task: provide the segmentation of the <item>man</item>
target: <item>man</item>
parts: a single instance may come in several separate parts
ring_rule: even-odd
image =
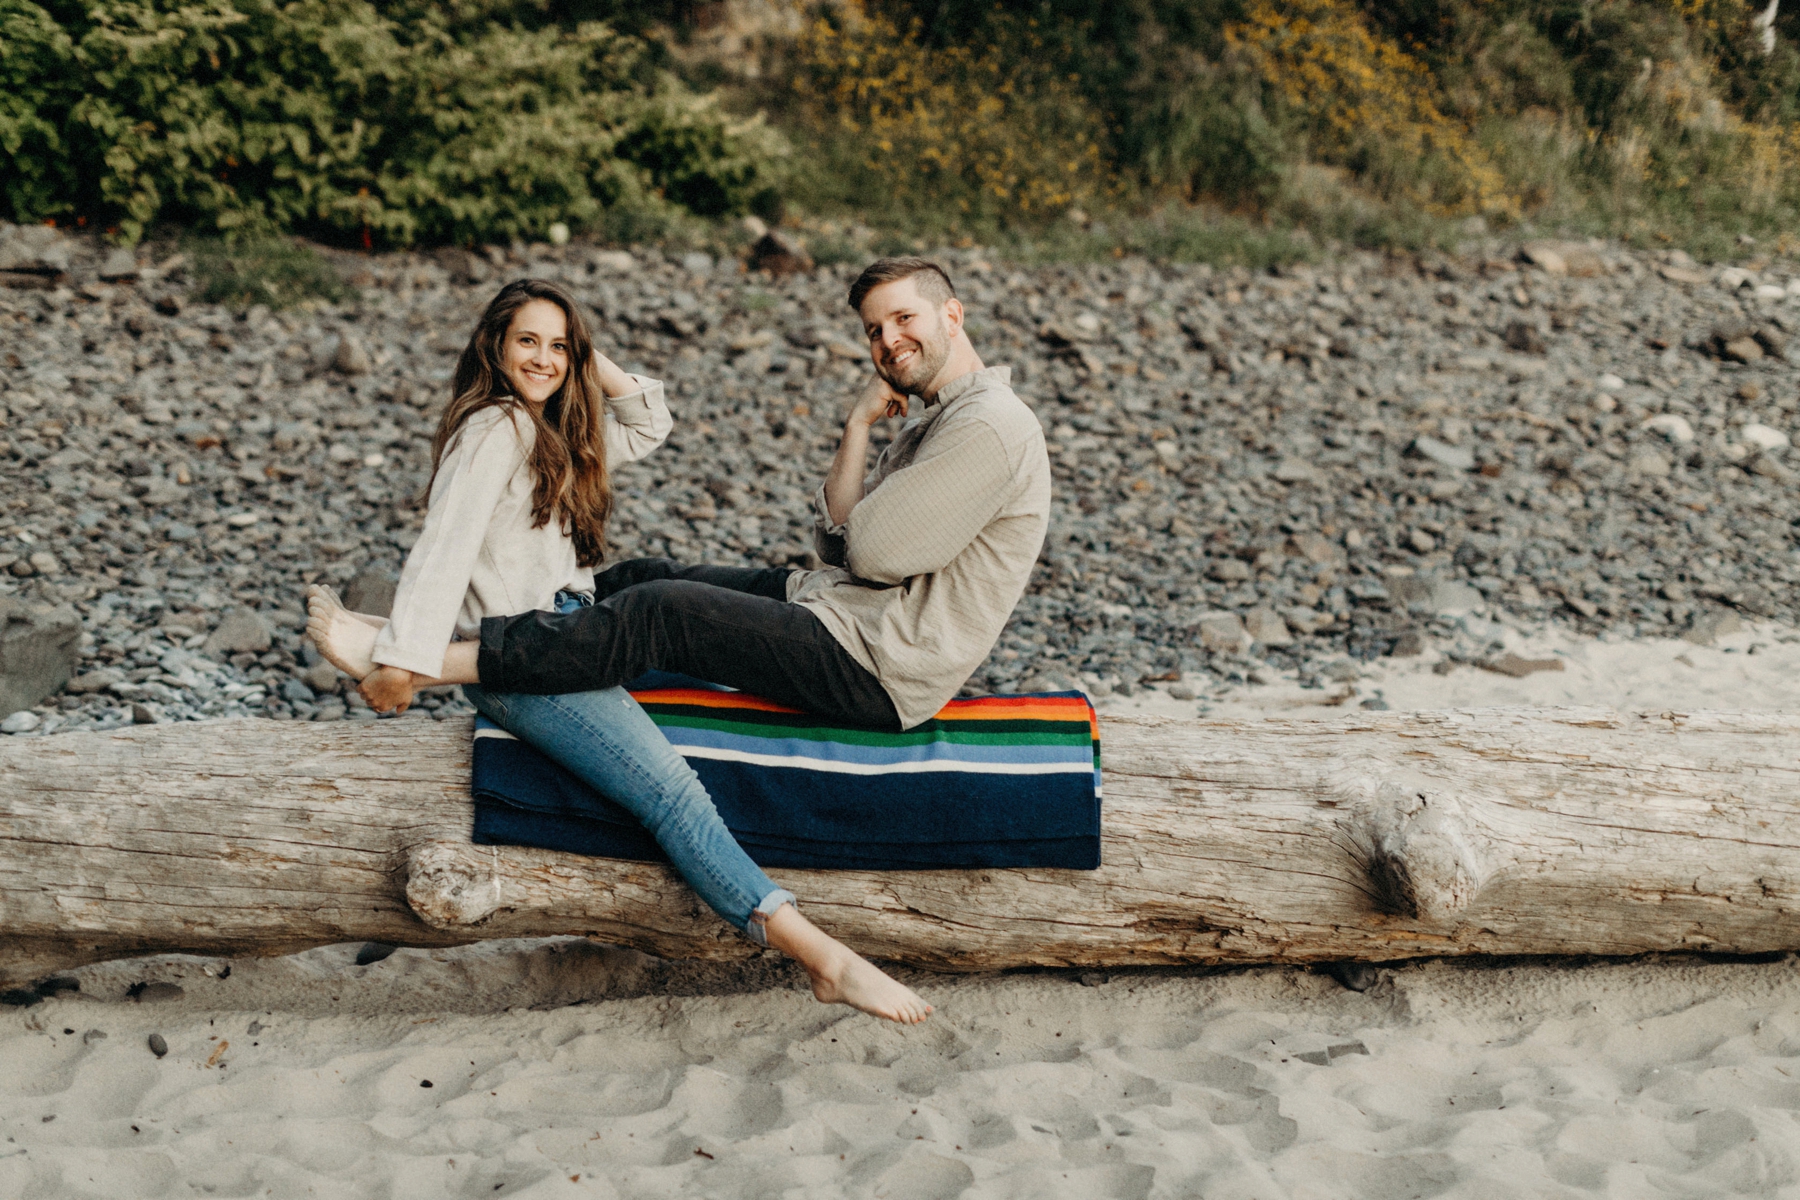
[[[990,652],[1026,585],[1047,530],[1051,478],[1041,426],[1009,386],[1010,368],[985,366],[965,333],[963,308],[943,268],[920,258],[893,258],[870,264],[851,287],[849,301],[864,323],[876,374],[849,414],[831,470],[816,497],[815,541],[825,569],[685,567],[665,559],[627,560],[598,574],[594,605],[564,614],[536,612],[482,621],[480,642],[451,645],[441,680],[391,678],[388,670],[369,671],[356,622],[315,620],[311,631],[327,655],[363,682],[364,694],[378,711],[407,705],[415,688],[437,682],[476,683],[496,694],[578,692],[625,684],[650,669],[673,671],[760,695],[793,707],[885,728],[911,728],[935,715]],[[926,412],[907,424],[865,477],[871,426],[907,411],[909,395],[922,397]]]

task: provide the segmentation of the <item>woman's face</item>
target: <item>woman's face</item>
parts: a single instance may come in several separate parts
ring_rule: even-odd
[[[532,299],[516,312],[506,332],[502,349],[502,370],[515,395],[534,406],[544,404],[562,385],[568,373],[570,358],[567,316],[560,306],[548,300]]]

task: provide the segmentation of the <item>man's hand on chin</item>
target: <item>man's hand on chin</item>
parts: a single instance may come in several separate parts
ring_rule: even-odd
[[[886,379],[877,374],[871,378],[847,419],[846,425],[866,429],[880,420],[890,417],[903,416],[907,413],[909,405],[908,397],[891,386]]]

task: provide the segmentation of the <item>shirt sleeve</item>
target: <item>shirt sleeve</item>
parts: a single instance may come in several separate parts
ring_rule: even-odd
[[[633,375],[638,391],[623,396],[607,398],[603,421],[603,432],[608,469],[642,459],[659,447],[667,438],[672,428],[672,416],[667,406],[663,382],[651,378]]]
[[[834,524],[831,520],[824,485],[822,484],[814,495],[815,518],[813,532],[814,550],[821,562],[829,566],[840,567],[846,566],[845,524]]]
[[[940,571],[969,545],[994,516],[1014,489],[1013,470],[998,432],[984,421],[972,421],[931,435],[911,463],[887,474],[852,510],[842,529],[845,565],[857,578],[896,585],[914,576]]]
[[[526,451],[517,418],[507,414],[479,428],[466,427],[442,463],[430,497],[424,526],[402,569],[389,622],[378,634],[372,656],[374,662],[431,677],[439,676],[492,516],[514,473],[524,464]]]

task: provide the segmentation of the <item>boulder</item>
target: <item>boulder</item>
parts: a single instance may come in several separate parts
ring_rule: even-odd
[[[754,243],[750,252],[749,265],[752,270],[766,270],[778,277],[798,273],[810,273],[814,267],[814,261],[804,245],[797,239],[777,230],[772,230]]]
[[[1280,647],[1292,644],[1293,639],[1288,624],[1281,615],[1272,608],[1265,606],[1259,606],[1250,609],[1244,616],[1243,621],[1245,630],[1255,643],[1268,647]]]
[[[139,275],[139,265],[132,251],[123,247],[118,247],[109,252],[98,271],[100,279],[107,282],[128,282],[137,279]]]
[[[1202,648],[1216,653],[1241,654],[1250,650],[1251,638],[1242,621],[1234,612],[1214,612],[1200,615],[1197,624],[1197,635]]]
[[[69,682],[79,658],[79,645],[82,629],[80,618],[71,607],[39,608],[12,597],[0,596],[0,715],[28,709],[61,690]]]
[[[70,268],[71,240],[59,230],[45,225],[12,226],[0,224],[0,272],[17,273],[51,277],[65,275]]]
[[[272,644],[273,629],[267,619],[253,609],[239,607],[226,614],[204,643],[203,654],[214,659],[237,653],[264,653]]]
[[[387,618],[391,613],[397,586],[397,576],[384,568],[369,565],[351,579],[344,589],[342,602],[349,611]]]

